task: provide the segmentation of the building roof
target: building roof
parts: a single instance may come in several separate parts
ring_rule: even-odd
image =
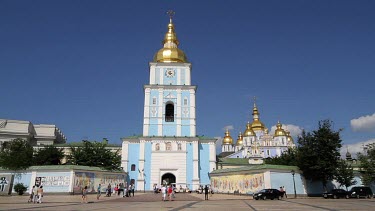
[[[108,172],[108,170],[103,169],[99,167],[82,166],[78,165],[46,165],[42,166],[33,166],[29,167],[26,171],[46,170],[75,170],[92,171],[104,171]],[[7,169],[4,169],[0,167],[0,170],[5,171],[7,171]],[[118,173],[122,172],[124,171],[110,171]]]
[[[293,170],[297,172],[300,169],[296,166],[292,166],[278,165],[273,165],[264,164],[260,165],[250,165],[242,167],[236,168],[218,169],[211,172],[210,174],[228,173],[233,172],[247,171],[258,170],[274,169],[277,170],[285,170],[289,171]]]

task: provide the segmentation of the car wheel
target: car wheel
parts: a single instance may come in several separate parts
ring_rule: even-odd
[[[357,194],[356,196],[358,200],[360,198],[361,197]]]
[[[345,198],[348,199],[349,199],[349,195],[346,195]]]
[[[265,200],[266,200],[266,196],[263,196],[262,199]]]
[[[256,197],[255,200],[259,200],[260,199]]]
[[[280,196],[278,196],[278,200],[281,200],[283,198]]]
[[[274,197],[272,196],[269,198],[272,200],[274,200]]]
[[[338,198],[337,195],[333,195],[333,198],[336,199]]]
[[[367,198],[371,199],[371,195],[368,195]]]

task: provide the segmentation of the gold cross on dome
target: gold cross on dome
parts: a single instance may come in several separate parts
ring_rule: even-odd
[[[166,13],[168,14],[170,18],[170,22],[172,22],[172,18],[175,14],[176,13],[172,10],[168,10]]]

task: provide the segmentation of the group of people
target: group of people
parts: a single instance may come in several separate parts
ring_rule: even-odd
[[[31,192],[30,197],[28,201],[28,203],[32,203],[30,202],[37,203],[42,203],[43,193],[43,186],[33,186]]]
[[[124,184],[125,183],[121,183],[117,185],[116,185],[114,189],[115,195],[116,193],[119,197],[122,192],[122,197],[129,197],[133,196],[134,197],[135,186],[134,184],[130,184],[128,187],[126,183]]]
[[[169,200],[169,201],[173,201],[173,198],[175,198],[174,193],[173,187],[174,188],[172,185],[167,186],[163,185],[161,188],[162,197],[162,201],[166,201],[167,195]]]
[[[284,195],[287,199],[287,196],[286,191],[284,186],[282,186],[281,188],[280,186],[279,192],[281,193],[281,197],[284,197]]]

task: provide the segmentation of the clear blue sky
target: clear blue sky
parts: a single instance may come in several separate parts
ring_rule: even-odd
[[[233,126],[232,134],[235,139],[239,131],[243,131],[247,121],[251,119],[252,97],[256,95],[262,121],[270,128],[279,120],[283,123],[294,125],[307,130],[316,129],[319,120],[329,118],[334,121],[336,129],[343,128],[342,137],[345,145],[375,139],[375,126],[362,131],[360,124],[355,132],[350,120],[369,115],[365,120],[371,123],[375,117],[375,76],[375,1],[301,1],[119,1],[97,1],[93,0],[79,1],[0,1],[0,77],[1,83],[0,118],[26,120],[35,123],[55,124],[64,132],[70,142],[84,139],[99,140],[106,136],[112,143],[120,143],[121,137],[142,133],[143,107],[144,100],[143,85],[148,83],[148,64],[161,45],[168,21],[167,9],[176,10],[174,21],[181,48],[193,65],[192,84],[197,85],[197,134],[213,137],[223,135],[223,128],[228,125]]]

